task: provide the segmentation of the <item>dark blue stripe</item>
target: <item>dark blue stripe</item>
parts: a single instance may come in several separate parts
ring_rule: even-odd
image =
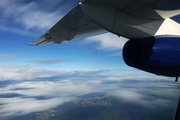
[[[179,10],[180,8],[180,0],[158,0],[157,5],[156,3],[155,9],[160,10]]]
[[[175,21],[180,24],[180,14],[178,15],[171,18],[171,19]]]

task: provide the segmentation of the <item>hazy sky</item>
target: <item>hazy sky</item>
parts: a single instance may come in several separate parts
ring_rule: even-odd
[[[175,109],[178,96],[178,83],[174,83],[174,78],[163,77],[150,74],[127,66],[124,62],[121,54],[123,46],[127,39],[108,33],[65,43],[59,45],[41,46],[30,46],[29,44],[33,42],[48,30],[67,13],[81,1],[77,0],[53,0],[53,2],[50,0],[0,0],[0,50],[0,95],[15,95],[15,97],[2,97],[0,100],[0,117],[6,117],[16,115],[22,115],[33,112],[49,109],[57,106],[69,101],[76,100],[78,96],[96,92],[105,92],[107,95],[119,97],[123,100],[136,103],[150,108],[159,107]],[[40,100],[35,98],[39,96],[45,96],[50,99]],[[148,96],[147,94],[161,96],[159,98]]]

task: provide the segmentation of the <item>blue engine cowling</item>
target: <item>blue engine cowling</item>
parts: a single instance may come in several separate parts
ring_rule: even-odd
[[[145,71],[159,75],[167,76],[172,77],[179,77],[180,75],[180,37],[172,36],[161,36],[157,37],[153,37],[138,39],[132,39],[128,41],[125,45],[123,49],[123,58],[126,64],[132,67],[137,68],[141,70]]]

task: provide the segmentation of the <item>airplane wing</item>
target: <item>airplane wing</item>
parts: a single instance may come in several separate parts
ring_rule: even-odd
[[[59,44],[63,42],[70,41],[73,39],[73,40],[78,39],[85,37],[102,33],[106,32],[106,30],[105,30],[96,24],[86,15],[83,12],[80,5],[79,5],[73,9],[67,14],[58,22],[49,30],[43,35],[31,44],[32,45],[44,45]]]
[[[158,32],[158,35],[163,32],[158,31],[160,27],[163,23],[166,18],[171,17],[180,13],[180,11],[169,12],[164,10],[164,6],[166,7],[170,0],[86,0],[81,3],[73,9],[67,14],[49,30],[47,32],[34,42],[30,45],[42,45],[59,44],[64,42],[73,40],[94,35],[100,34],[108,31],[117,35],[125,37],[129,39],[136,38],[143,38],[153,36]],[[174,0],[177,1],[179,0]]]

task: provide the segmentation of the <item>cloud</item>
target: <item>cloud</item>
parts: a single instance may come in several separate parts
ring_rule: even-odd
[[[50,71],[44,71],[22,70],[16,73],[24,74],[24,71],[28,72],[25,76],[32,73],[36,75],[34,78],[45,75],[41,80],[22,81],[15,84],[10,84],[0,88],[1,93],[0,94],[4,96],[11,94],[15,94],[20,96],[5,97],[0,99],[0,117],[3,118],[10,116],[27,114],[33,112],[42,111],[56,107],[66,102],[73,101],[77,101],[79,97],[92,93],[103,93],[108,97],[112,96],[118,98],[121,102],[128,103],[132,103],[140,105],[148,108],[155,109],[159,108],[159,107],[172,109],[173,105],[175,108],[175,101],[178,97],[178,85],[168,79],[168,81],[164,78],[152,76],[147,77],[147,74],[142,75],[142,73],[140,73],[136,76],[141,75],[141,79],[135,79],[138,77],[133,77],[132,75],[130,79],[128,73],[135,70],[126,70],[123,74],[122,71],[124,70],[109,70],[89,71],[85,70],[77,71],[58,71],[54,72]],[[48,75],[59,75],[56,78],[48,77]]]
[[[177,84],[168,80],[171,78],[160,77],[142,72],[135,69],[129,70],[103,70],[93,71],[87,70],[63,71],[50,71],[34,70],[28,65],[0,65],[0,81],[11,80],[22,80],[15,84],[9,84],[4,86],[0,88],[1,93],[0,94],[1,98],[0,105],[0,117],[5,118],[9,116],[22,115],[38,111],[42,111],[56,107],[66,102],[77,100],[80,96],[85,95],[92,93],[103,93],[107,96],[112,96],[117,98],[121,100],[121,102],[137,104],[149,108],[154,109],[158,107],[167,108],[172,108],[178,95],[174,93],[178,93]],[[4,97],[2,96],[10,95],[14,94],[19,96]],[[25,81],[30,80],[32,81]]]
[[[36,64],[55,64],[63,62],[69,62],[69,60],[49,60],[45,61],[37,60],[33,60],[35,61],[30,61],[28,62],[32,62]]]
[[[51,73],[44,72],[40,71],[35,71],[27,69],[12,70],[8,70],[0,69],[0,81],[11,80],[30,80],[40,77],[50,77],[54,75]]]
[[[48,0],[43,0],[45,1],[39,0],[41,1],[26,2],[21,0],[17,0],[11,1],[12,0],[3,1],[1,0],[0,10],[1,16],[1,23],[0,30],[5,31],[9,31],[14,32],[20,34],[30,35],[34,35],[37,36],[36,30],[44,32],[51,28],[54,24],[60,20],[64,14],[72,7],[71,3],[68,8],[67,5],[63,4],[61,0],[52,2]],[[64,9],[64,7],[67,7],[67,9]],[[62,8],[61,9],[61,10],[58,9]]]
[[[42,111],[56,107],[66,102],[72,101],[77,99],[78,97],[79,96],[87,94],[98,91],[98,88],[95,88],[95,86],[90,86],[84,83],[78,84],[74,84],[73,82],[69,81],[60,81],[58,82],[26,82],[8,86],[5,88],[0,88],[2,92],[1,94],[12,93],[20,94],[25,96],[25,98],[21,97],[7,98],[1,98],[0,104],[0,118],[4,118],[14,116],[27,114],[32,112],[41,111]],[[41,97],[43,96],[49,99],[38,100],[37,97]],[[16,90],[13,89],[17,88],[27,88],[27,87],[32,89]]]
[[[152,80],[152,76],[154,76],[154,75],[146,73],[149,75],[144,76],[145,73],[143,72],[135,69],[133,70],[128,70],[124,69],[120,70],[93,70],[95,71],[89,70],[76,70],[72,71],[64,70],[38,70],[34,69],[29,65],[21,65],[7,64],[3,64],[5,65],[0,65],[0,81],[11,80],[32,80],[40,78],[46,78],[62,76],[69,78],[70,76],[71,78],[74,77],[78,79],[79,81],[80,77],[82,80],[87,79],[87,80],[92,79],[99,79],[104,78],[103,81],[118,81],[126,79],[128,80],[133,78],[137,80],[144,80],[142,81]],[[38,61],[37,65],[38,64],[53,64],[61,62],[66,62],[68,61],[63,61],[59,60],[61,61]],[[166,77],[160,77],[156,76],[157,79],[166,79]],[[112,76],[114,77],[111,77]]]
[[[27,114],[33,112],[39,111],[43,111],[49,109],[50,109],[59,105],[65,102],[69,101],[70,98],[72,100],[70,97],[68,100],[67,96],[65,99],[61,98],[62,99],[56,98],[55,98],[47,100],[37,100],[33,98],[21,98],[15,97],[17,98],[1,98],[2,102],[0,103],[4,104],[0,106],[0,118],[6,118],[7,116],[9,117],[21,115]]]
[[[127,39],[122,37],[118,37],[118,36],[111,33],[104,33],[106,34],[97,35],[92,37],[86,38],[85,44],[91,43],[94,42],[98,42],[99,44],[100,45],[96,48],[99,49],[106,51],[117,50],[118,50],[122,49],[125,43],[126,41],[127,43]]]
[[[33,33],[29,31],[26,30],[26,31],[18,28],[12,27],[11,28],[6,26],[0,26],[0,31],[12,32],[15,33],[26,36],[26,35],[35,36],[39,36],[39,34],[35,33]]]
[[[38,70],[33,70],[30,65],[19,65],[8,64],[4,65],[0,65],[0,81],[11,80],[33,80],[37,78],[46,78],[50,77],[57,76],[65,74],[71,74],[71,72],[67,71],[54,71]]]
[[[37,6],[38,7],[35,3],[31,3],[31,4],[26,5],[20,8],[18,8],[19,12],[19,13],[18,17],[19,16],[16,20],[16,22],[21,23],[21,22],[25,25],[27,29],[34,28],[41,30],[44,29],[49,29],[53,25],[59,20],[61,20],[59,19],[63,17],[59,14],[58,10],[57,12],[50,12],[50,13],[43,11],[37,10]]]

